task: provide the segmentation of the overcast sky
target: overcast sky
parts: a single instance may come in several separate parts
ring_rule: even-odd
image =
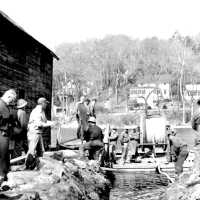
[[[93,38],[102,38],[107,35],[125,34],[133,38],[138,38],[142,39],[148,37],[156,36],[159,38],[168,38],[177,30],[183,35],[195,35],[200,33],[200,0],[0,0],[0,10],[4,11],[9,16],[30,34],[48,47],[54,50],[57,45],[64,42],[78,42]]]

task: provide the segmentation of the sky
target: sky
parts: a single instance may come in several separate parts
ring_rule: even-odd
[[[53,50],[61,43],[71,43],[85,41],[89,39],[101,39],[107,35],[115,35],[122,34],[135,38],[142,39],[155,36],[159,38],[166,39],[172,36],[175,31],[179,31],[183,35],[188,35],[193,36],[200,33],[200,0],[0,0],[0,10],[4,12],[31,35],[49,48]]]

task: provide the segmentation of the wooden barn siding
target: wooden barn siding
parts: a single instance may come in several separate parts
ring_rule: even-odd
[[[44,64],[42,67],[38,61],[39,59],[34,59],[39,57],[37,57],[29,53],[25,56],[25,61],[26,60],[24,64],[20,64],[14,55],[9,54],[9,51],[5,45],[2,45],[3,41],[0,41],[0,84],[1,82],[0,89],[1,94],[6,89],[10,88],[14,88],[18,91],[21,89],[25,90],[25,97],[29,102],[30,110],[34,107],[38,97],[43,96],[45,96],[50,102],[52,93],[51,89],[52,85],[52,65],[44,62]],[[41,69],[44,67],[46,69]]]
[[[46,97],[50,102],[51,102],[52,93],[52,84],[53,62],[53,57],[49,52],[39,45],[34,41],[25,38],[23,34],[16,33],[14,38],[13,35],[14,31],[13,27],[7,27],[4,23],[3,27],[4,26],[2,34],[0,34],[0,95],[6,90],[10,88],[15,88],[18,92],[23,89],[25,93],[25,98],[28,102],[28,113],[36,106],[37,99],[42,96]],[[50,142],[50,131],[47,129],[46,133],[43,135],[46,148]],[[51,103],[47,110],[47,116],[50,120],[51,115]],[[0,22],[0,28],[1,26],[1,20]]]

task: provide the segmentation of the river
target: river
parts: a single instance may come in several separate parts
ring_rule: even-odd
[[[158,200],[160,199],[160,195],[166,190],[168,183],[168,181],[165,176],[154,173],[124,173],[115,173],[111,179],[113,187],[112,187],[110,195],[110,200]]]

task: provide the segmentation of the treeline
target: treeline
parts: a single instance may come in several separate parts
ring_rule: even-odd
[[[89,40],[85,42],[70,44],[63,44],[57,47],[56,52],[60,60],[55,62],[54,67],[54,74],[53,87],[54,93],[61,92],[71,95],[76,99],[84,91],[91,93],[94,95],[99,95],[104,91],[110,88],[114,93],[123,88],[127,88],[139,83],[167,81],[172,83],[173,93],[175,95],[182,95],[184,88],[184,83],[189,82],[198,83],[200,72],[200,35],[193,37],[187,36],[183,37],[177,31],[167,40],[162,40],[155,37],[142,40],[132,39],[124,35],[112,36],[108,36],[100,40]]]

